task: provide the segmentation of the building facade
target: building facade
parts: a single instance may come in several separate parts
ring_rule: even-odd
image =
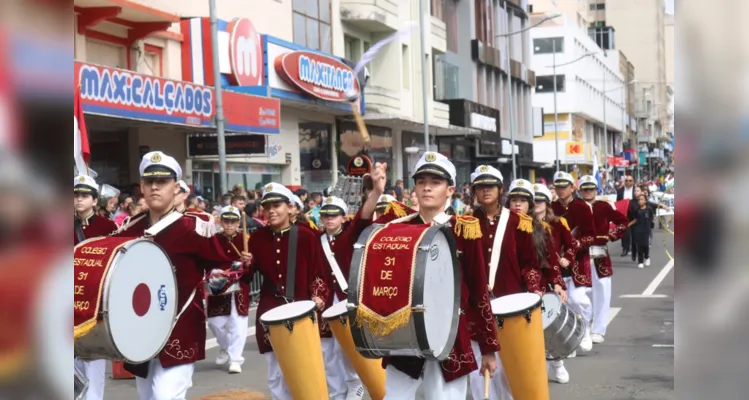
[[[626,131],[626,91],[625,76],[621,70],[622,60],[619,52],[614,50],[603,51],[588,35],[587,29],[582,29],[565,14],[553,20],[547,21],[531,29],[531,36],[533,53],[532,65],[536,73],[536,85],[533,97],[533,105],[544,109],[544,134],[534,140],[534,159],[548,166],[543,170],[545,179],[550,179],[555,169],[554,163],[558,156],[564,169],[580,174],[592,173],[595,165],[605,166],[608,162],[608,157],[623,152],[622,133]],[[534,15],[531,23],[541,17]]]

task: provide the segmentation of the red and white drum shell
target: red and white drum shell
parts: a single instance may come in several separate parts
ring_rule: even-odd
[[[177,313],[177,288],[175,272],[169,258],[160,246],[145,238],[136,239],[105,237],[85,241],[76,246],[75,257],[79,257],[80,248],[84,245],[92,246],[91,240],[96,241],[95,246],[110,254],[103,260],[109,260],[109,268],[101,281],[78,282],[79,275],[92,267],[75,264],[76,285],[82,284],[84,290],[97,291],[101,286],[101,303],[95,327],[88,333],[76,340],[74,344],[75,355],[81,359],[105,359],[141,363],[156,357],[165,345],[171,333]]]

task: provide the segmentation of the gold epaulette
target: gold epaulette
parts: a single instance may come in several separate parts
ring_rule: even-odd
[[[541,221],[542,226],[550,233],[552,233],[552,228],[550,224],[549,224],[545,221]]]
[[[457,216],[454,231],[456,235],[465,239],[478,239],[482,238],[482,234],[480,224],[478,219],[474,217],[468,216]]]
[[[562,225],[563,225],[569,232],[570,228],[567,221],[564,217],[560,217],[559,220]]]
[[[518,226],[518,230],[529,233],[533,233],[533,222],[532,217],[526,214],[522,213],[516,213],[520,220]]]
[[[404,217],[407,215],[405,209],[399,203],[395,201],[391,201],[387,206],[384,212],[384,216],[385,215],[392,213],[397,217]]]
[[[319,229],[315,223],[310,218],[308,221],[310,228],[314,229],[312,230],[317,230]]]

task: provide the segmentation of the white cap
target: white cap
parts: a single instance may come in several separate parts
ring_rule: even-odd
[[[178,183],[181,189],[188,195],[192,192],[191,191],[189,187],[183,180],[179,180]]]
[[[334,196],[329,196],[323,199],[322,206],[320,210],[320,215],[334,215],[341,214],[346,215],[348,212],[348,208],[345,202],[341,198]]]
[[[300,211],[304,209],[304,205],[300,198],[296,195],[292,193],[293,199],[292,199],[294,204],[295,204]]]
[[[575,180],[573,176],[567,172],[561,171],[557,171],[554,175],[554,186],[565,187],[575,184]]]
[[[500,171],[494,167],[487,165],[479,165],[476,169],[471,175],[471,185],[502,185],[503,177]]]
[[[226,206],[221,209],[219,214],[222,219],[231,220],[240,220],[241,218],[241,214],[240,210],[236,207],[229,205],[230,206]]]
[[[527,197],[532,198],[534,197],[533,185],[527,180],[523,179],[515,179],[511,184],[509,189],[508,196],[518,195]]]
[[[173,178],[179,181],[182,177],[182,170],[178,162],[174,158],[159,151],[153,151],[144,155],[140,164],[139,170],[141,178]]]
[[[535,200],[543,200],[547,202],[552,202],[552,195],[550,190],[545,185],[541,184],[534,184],[533,187],[534,192]]]
[[[596,178],[590,175],[586,175],[581,177],[580,182],[579,189],[598,189],[598,183]]]
[[[377,205],[389,204],[390,202],[395,201],[396,201],[396,198],[394,196],[386,194],[382,194],[378,200]]]
[[[450,160],[442,154],[435,152],[425,152],[416,164],[414,169],[415,171],[412,176],[412,178],[416,179],[418,175],[427,174],[435,175],[450,180],[450,186],[455,186],[456,169]]]
[[[93,177],[86,175],[78,175],[74,180],[74,192],[90,193],[96,197],[96,192],[99,192],[99,187]]]
[[[261,204],[268,202],[278,202],[276,201],[290,202],[294,201],[294,194],[287,188],[283,184],[272,182],[264,186]]]

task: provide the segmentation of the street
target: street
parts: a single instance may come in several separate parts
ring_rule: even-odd
[[[610,321],[605,342],[594,346],[593,351],[565,362],[571,378],[568,384],[549,383],[551,398],[555,400],[646,399],[650,400],[673,399],[674,392],[674,270],[663,248],[664,239],[673,255],[673,236],[657,229],[654,233],[650,267],[641,270],[627,257],[620,257],[621,247],[619,242],[609,245],[614,271]],[[200,399],[208,395],[235,389],[261,393],[270,398],[266,382],[266,361],[257,351],[254,333],[254,313],[251,313],[249,335],[244,354],[246,360],[241,374],[229,375],[224,367],[215,366],[214,361],[218,351],[215,339],[208,339],[206,360],[197,363],[188,399]],[[106,380],[106,400],[131,400],[137,397],[133,380]]]

